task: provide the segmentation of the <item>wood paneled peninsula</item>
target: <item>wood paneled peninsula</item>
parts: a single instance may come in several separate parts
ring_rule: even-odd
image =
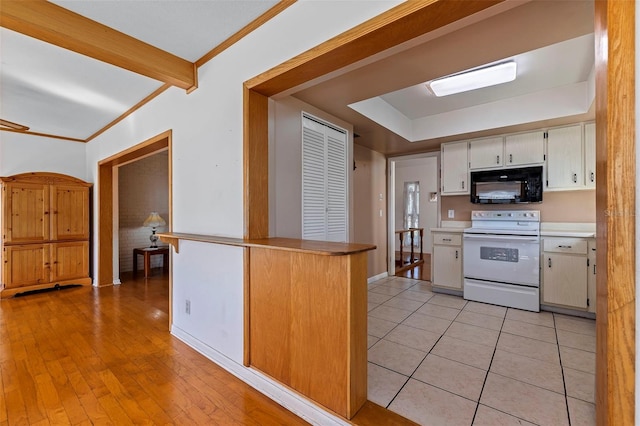
[[[245,251],[245,365],[259,370],[344,418],[351,419],[367,400],[367,251],[375,249],[375,245],[327,242],[281,238],[246,239],[179,233],[161,233],[159,239],[172,245],[179,253],[179,240],[186,240],[243,247]]]

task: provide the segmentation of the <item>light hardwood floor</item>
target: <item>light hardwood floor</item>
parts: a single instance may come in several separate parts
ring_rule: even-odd
[[[130,274],[122,274],[123,285],[103,288],[83,287],[2,300],[0,304],[0,425],[92,424],[261,425],[301,425],[307,423],[230,374],[168,333],[168,277],[157,268],[148,279],[139,276],[134,280]],[[403,426],[416,424],[399,415],[368,401],[352,420],[352,424],[361,426],[394,425]]]
[[[168,279],[157,272],[148,279],[123,279],[123,285],[103,288],[83,287],[2,300],[0,306],[0,425],[27,424],[182,424],[233,425],[299,425],[307,423],[225,371],[168,333]]]

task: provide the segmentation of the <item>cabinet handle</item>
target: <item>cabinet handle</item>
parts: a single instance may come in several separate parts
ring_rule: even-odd
[[[573,247],[570,245],[558,245],[558,249],[559,248],[571,249]]]
[[[575,172],[573,175],[573,182],[576,183],[577,183],[577,175]]]
[[[512,155],[513,154],[509,154],[509,162],[512,163],[513,162]]]
[[[593,267],[593,274],[596,275],[596,264],[594,264]]]
[[[496,158],[496,164],[499,164],[500,163],[500,159],[499,157],[501,156],[497,155]]]
[[[548,267],[551,268],[552,264],[551,258],[548,258]]]
[[[456,250],[455,253],[455,258],[458,259],[459,255],[458,250]]]
[[[461,188],[464,189],[464,181],[461,181]]]
[[[591,172],[590,175],[590,181],[593,182],[594,182],[595,178],[595,176],[594,172]]]
[[[453,240],[450,238],[443,238],[443,241],[447,241],[450,242]]]

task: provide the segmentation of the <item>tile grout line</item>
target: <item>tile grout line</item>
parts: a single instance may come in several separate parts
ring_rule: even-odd
[[[508,311],[508,307],[506,311],[505,309],[505,314],[502,320],[502,324],[499,331],[498,337],[496,341],[490,363],[487,369],[485,376],[475,409],[473,417],[471,423],[473,426],[479,408],[480,402],[488,377],[497,349],[497,345],[499,341],[506,318]]]
[[[558,337],[556,321],[556,317],[555,313],[552,313],[553,320],[554,326],[554,330],[556,337],[556,342],[558,349],[558,355],[560,363],[560,368],[562,377],[564,392],[564,396],[566,409],[567,413],[568,425],[571,426],[571,419],[568,402],[568,397],[566,383],[565,375],[562,358]]]
[[[407,378],[405,382],[398,390],[394,395],[389,402],[385,407],[385,409],[389,407],[404,388],[408,384],[412,377],[415,372],[415,369]],[[428,355],[435,344],[439,341],[442,336],[441,335],[431,349],[426,353],[424,358],[420,362],[416,368],[416,371]],[[432,292],[432,296],[424,302],[423,301],[422,305],[413,311],[412,310],[412,314],[417,312],[417,310],[422,308],[434,295]],[[419,283],[415,283],[415,284],[399,293],[387,301],[391,300],[404,292],[409,290]],[[399,323],[393,328],[388,332],[384,335],[386,336],[398,327],[403,322]],[[392,371],[398,374],[403,374],[382,366],[379,367],[385,368],[390,371]],[[382,340],[384,337],[379,339]],[[377,366],[378,364],[373,363]]]
[[[424,362],[427,357],[442,338],[451,325],[460,314],[466,303],[465,303],[458,314],[454,318],[451,323],[440,335],[440,336],[425,355],[421,361],[419,362],[417,366],[409,376],[407,380],[403,385],[393,397],[385,408],[389,407],[400,393],[413,377],[413,376],[420,366]],[[434,294],[431,298],[424,302],[419,309],[428,303],[436,294]],[[444,391],[451,393],[457,395],[449,391],[442,389]],[[427,385],[435,387],[441,389],[435,386],[428,384]],[[417,312],[417,309],[413,312],[413,313]],[[412,379],[418,381],[418,379]],[[423,384],[424,382],[419,381]]]

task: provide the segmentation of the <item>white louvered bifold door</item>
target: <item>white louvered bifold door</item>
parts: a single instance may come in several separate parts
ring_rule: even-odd
[[[346,185],[347,181],[346,170],[347,157],[346,148],[346,132],[342,132],[303,116],[302,165],[302,238],[306,239],[330,241],[347,241],[347,192]]]
[[[347,242],[347,211],[346,170],[346,135],[328,127],[327,130],[327,208],[327,241]]]

